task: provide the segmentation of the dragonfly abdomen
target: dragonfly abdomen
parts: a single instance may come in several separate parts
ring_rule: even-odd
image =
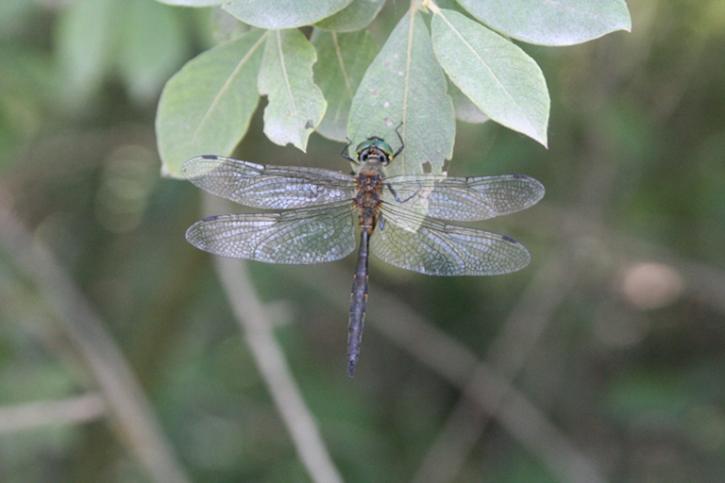
[[[349,326],[348,347],[348,378],[353,377],[360,350],[368,293],[368,258],[370,237],[377,223],[378,211],[382,202],[381,197],[383,179],[380,173],[374,169],[362,169],[356,179],[358,187],[358,193],[353,202],[358,210],[358,214],[361,233],[361,239],[357,263],[352,287]]]
[[[368,293],[368,258],[369,241],[372,230],[363,229],[361,232],[361,240],[356,268],[353,280],[351,298],[348,343],[348,377],[352,378],[354,375],[355,368],[359,354],[364,326]]]

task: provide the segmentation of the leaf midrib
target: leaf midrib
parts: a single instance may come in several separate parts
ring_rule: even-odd
[[[211,118],[214,111],[221,100],[229,89],[230,89],[233,82],[241,70],[247,63],[260,46],[270,31],[266,31],[258,40],[240,61],[222,86],[218,93],[214,98],[213,101],[205,113],[195,131],[192,138],[194,142],[198,139],[198,136],[207,120]]]

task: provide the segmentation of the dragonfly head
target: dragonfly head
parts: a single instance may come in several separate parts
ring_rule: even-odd
[[[357,160],[361,164],[381,164],[382,166],[386,166],[393,160],[393,152],[391,147],[382,139],[378,137],[371,137],[359,144],[356,149]]]

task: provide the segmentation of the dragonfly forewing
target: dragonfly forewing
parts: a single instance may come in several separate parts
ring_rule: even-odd
[[[384,194],[384,200],[390,204],[397,204],[413,212],[439,219],[458,221],[479,221],[520,211],[530,207],[543,198],[546,190],[541,183],[534,179],[524,175],[512,175],[477,177],[449,177],[426,175],[407,175],[387,178],[385,183],[388,188]]]
[[[216,255],[280,264],[312,264],[337,260],[346,256],[354,250],[356,243],[353,205],[349,202],[341,202],[322,206],[279,213],[259,214],[238,214],[215,216],[204,219],[192,225],[186,232],[186,238],[190,243],[198,248]]]
[[[319,205],[353,199],[357,189],[354,178],[350,175],[330,170],[304,167],[268,166],[219,156],[207,155],[193,158],[185,162],[182,168],[185,176],[198,187],[210,193],[246,206],[265,209],[288,209]]]
[[[385,202],[381,209],[382,223],[374,233],[370,242],[372,255],[392,265],[421,273],[440,276],[495,275],[513,272],[524,268],[530,261],[530,255],[526,249],[512,238],[477,229],[446,224],[426,218]]]

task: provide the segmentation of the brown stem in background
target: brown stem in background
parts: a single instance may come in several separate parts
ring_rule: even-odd
[[[273,334],[272,325],[251,281],[245,261],[215,257],[216,268],[230,304],[252,354],[284,423],[289,431],[296,449],[312,480],[316,483],[339,483],[343,481],[331,458],[322,438],[314,417],[305,402],[280,347]],[[205,208],[211,212],[225,212],[226,202],[205,194],[204,201]]]
[[[103,322],[46,248],[40,244],[6,206],[0,204],[0,245],[21,272],[35,283],[39,292],[47,302],[70,337],[75,343],[95,378],[105,402],[108,414],[113,420],[112,428],[118,431],[118,436],[155,482],[162,483],[185,483],[191,481],[175,456],[152,410],[126,359],[105,327]]]

